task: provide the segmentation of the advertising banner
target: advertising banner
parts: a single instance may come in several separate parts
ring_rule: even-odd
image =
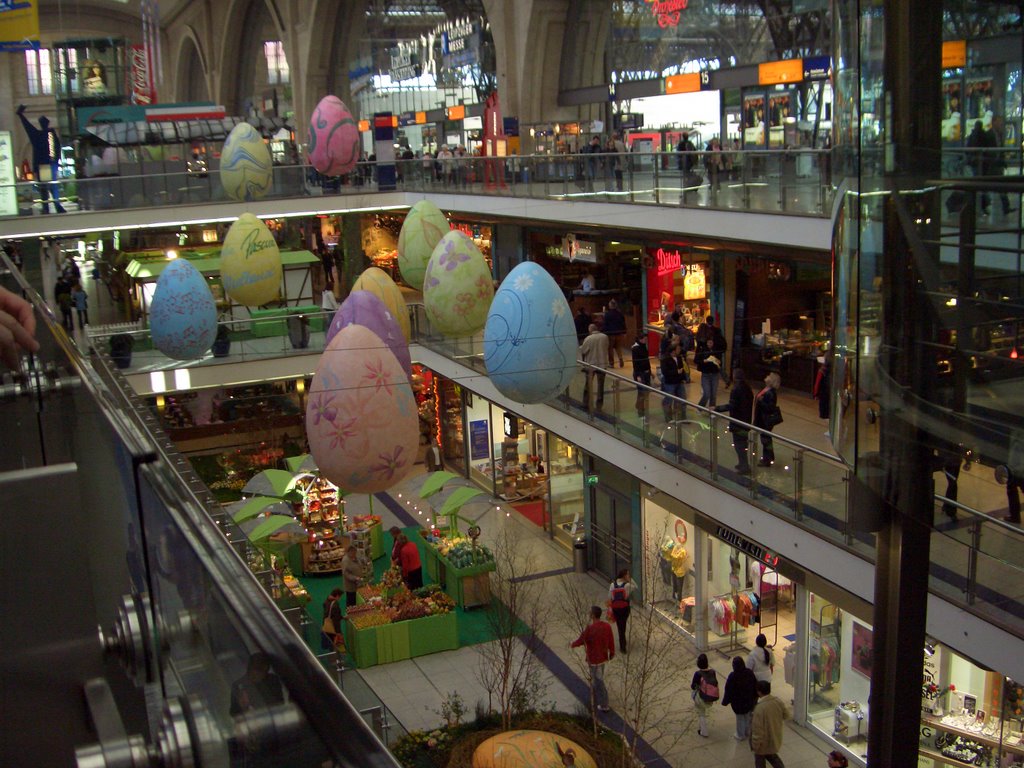
[[[0,50],[12,51],[39,48],[39,33],[38,0],[0,0]]]
[[[148,105],[156,102],[156,95],[150,68],[148,54],[144,45],[136,44],[129,48],[129,91],[131,99],[131,103],[141,105]]]

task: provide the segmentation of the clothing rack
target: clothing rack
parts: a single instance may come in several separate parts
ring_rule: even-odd
[[[822,680],[825,673],[825,654],[832,653],[838,661],[840,649],[840,638],[839,627],[841,612],[836,605],[831,603],[823,606],[819,612],[818,629],[817,633],[812,633],[811,644],[812,664],[816,654],[818,668],[817,673],[811,676],[811,700],[823,699],[821,692],[831,689],[832,685],[831,679]],[[817,643],[816,653],[814,647]]]
[[[728,644],[724,647],[716,647],[716,649],[725,652],[729,652],[744,648],[743,644],[739,642],[738,633],[739,626],[736,621],[736,607],[737,591],[714,596],[709,599],[708,604],[709,609],[714,604],[718,602],[728,603],[731,608],[728,619],[728,631],[724,635],[715,631],[720,636],[728,638]]]

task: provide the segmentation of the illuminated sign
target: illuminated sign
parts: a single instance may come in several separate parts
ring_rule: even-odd
[[[655,253],[657,273],[658,277],[681,270],[682,260],[681,255],[679,251],[666,251],[660,247]]]
[[[519,434],[519,424],[518,417],[508,412],[504,412],[503,420],[504,434],[506,437],[513,438],[518,438]]]
[[[452,120],[461,120],[465,118],[465,106],[461,105],[457,106],[449,107],[446,109],[447,119]]]
[[[426,112],[424,111],[417,111],[415,114],[415,124],[420,125],[427,123]]]
[[[690,73],[686,74],[675,75],[665,78],[665,95],[696,92],[701,90],[701,77],[700,73]]]
[[[824,56],[806,57],[802,59],[803,65],[803,76],[804,80],[817,80],[830,79],[832,75],[832,69],[831,56]]]
[[[656,17],[659,27],[663,29],[670,27],[677,27],[681,16],[681,11],[686,9],[688,4],[688,0],[645,0],[651,8],[652,14]]]
[[[782,61],[770,62],[759,64],[759,84],[768,85],[800,82],[803,78],[804,69],[802,58]]]
[[[779,561],[779,557],[759,544],[750,541],[739,534],[721,525],[717,525],[716,537],[770,567],[775,568]]]
[[[359,120],[357,127],[360,132],[365,132],[369,130],[370,124],[368,120]]]
[[[941,65],[943,69],[961,67],[966,66],[966,59],[967,45],[965,40],[943,41],[941,56]]]

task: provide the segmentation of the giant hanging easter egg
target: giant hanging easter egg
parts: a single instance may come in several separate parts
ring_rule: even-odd
[[[223,287],[230,297],[240,304],[253,307],[260,306],[279,298],[282,275],[282,265],[279,247],[263,221],[249,213],[245,213],[230,227],[221,251],[221,275]]]
[[[524,262],[515,267],[506,277],[496,293],[488,314],[484,331],[484,360],[490,378],[499,391],[518,402],[535,403],[549,399],[564,390],[576,371],[577,338],[569,306],[561,289],[547,271],[533,262]]]
[[[470,238],[461,231],[453,230],[445,234],[435,248],[428,263],[424,281],[424,307],[433,329],[447,336],[471,336],[482,329],[487,319],[487,312],[494,294],[491,272],[484,257]]]
[[[414,466],[419,438],[418,412],[409,379],[399,362],[380,338],[362,325],[350,325],[338,331],[322,355],[311,385],[306,415],[306,431],[311,453],[321,473],[329,480],[347,491],[370,493],[385,490],[401,480]]]
[[[359,135],[357,122],[345,104],[337,96],[329,95],[320,101],[311,115],[308,159],[315,169],[325,176],[336,176],[350,172],[356,166],[359,156]]]
[[[355,324],[369,329],[387,345],[408,375],[412,376],[411,359],[408,344],[397,321],[378,296],[366,290],[357,290],[351,292],[335,314],[326,335],[325,346],[329,346],[332,339],[342,328]]]
[[[200,357],[209,350],[215,338],[217,327],[217,313],[214,298],[202,274],[184,258],[172,261],[159,276],[149,311],[149,318],[152,340],[157,349],[170,358],[184,360]]]
[[[235,126],[229,134],[223,146],[220,161],[220,175],[222,185],[228,197],[238,201],[250,201],[263,198],[272,186],[273,168],[270,150],[259,132],[249,124],[243,122]]]
[[[401,291],[389,275],[379,268],[375,267],[370,267],[363,272],[353,285],[352,290],[366,290],[376,295],[384,304],[387,309],[397,321],[407,341],[411,340],[411,328],[406,303]]]
[[[434,249],[446,233],[450,231],[449,222],[437,206],[429,200],[422,200],[413,205],[403,222],[398,241],[398,263],[402,279],[413,288],[422,291],[426,268]]]

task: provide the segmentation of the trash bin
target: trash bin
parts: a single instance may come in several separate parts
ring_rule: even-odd
[[[575,542],[573,547],[574,569],[575,573],[586,573],[588,569],[587,556],[587,545],[586,540],[582,538],[578,538]]]

